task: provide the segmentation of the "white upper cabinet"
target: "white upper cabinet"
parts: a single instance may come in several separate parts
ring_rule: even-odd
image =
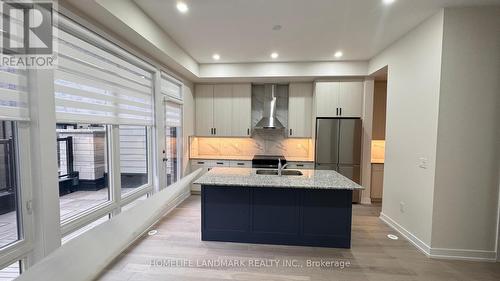
[[[338,116],[339,100],[339,94],[340,90],[339,82],[317,82],[315,91],[316,99],[315,104],[316,102],[316,117],[334,117]]]
[[[213,132],[214,124],[213,120],[214,108],[214,85],[196,85],[195,90],[195,112],[196,118],[195,117],[196,136],[213,136]]]
[[[237,137],[249,137],[251,134],[251,84],[234,84],[232,94],[232,116],[231,120],[232,124],[231,135]]]
[[[232,111],[232,94],[233,84],[218,84],[214,86],[214,112],[213,116],[214,122],[214,135],[219,136],[231,136],[232,122],[231,123]]]
[[[362,111],[363,87],[363,81],[350,81],[348,82],[318,82],[317,81],[315,91],[316,117],[362,117]]]
[[[227,84],[205,85],[196,85],[195,92],[195,100],[196,136],[220,136],[224,137],[229,136],[245,137],[250,136],[251,120],[251,84]]]
[[[339,113],[341,117],[362,117],[363,89],[363,82],[341,82],[340,85],[339,103],[340,111]]]
[[[288,131],[287,133],[289,137],[306,138],[311,137],[312,133],[311,124],[312,126],[312,111],[313,87],[312,83],[291,83],[289,86],[289,97],[288,120]]]

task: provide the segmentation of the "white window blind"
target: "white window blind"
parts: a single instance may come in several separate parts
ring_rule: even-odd
[[[166,102],[166,126],[169,127],[182,127],[182,106],[178,104],[170,102]]]
[[[29,110],[29,101],[27,85],[27,78],[25,70],[13,69],[5,67],[0,67],[0,119],[7,120],[14,120],[27,121],[30,119]]]
[[[27,73],[25,69],[4,67],[0,67],[0,119],[7,120],[27,121],[30,119],[29,108],[29,98]],[[15,47],[22,46],[23,41],[18,35],[23,31],[22,20],[23,14],[18,12],[20,10],[12,10],[10,15],[6,15],[0,12],[0,16],[5,20],[9,20],[9,16],[10,18],[11,25],[9,30],[10,34],[11,46]],[[10,57],[9,55],[3,54],[4,57]],[[4,5],[8,5],[6,2]]]
[[[116,54],[125,52],[113,44],[111,48],[116,48],[120,50],[110,50],[110,44],[106,46],[94,42],[102,42],[103,39],[83,28],[78,26],[61,17],[59,23],[61,28],[57,31],[58,66],[55,72],[55,84],[56,118],[58,122],[75,122],[134,125],[153,125],[153,86],[152,73],[124,59]],[[65,29],[65,22],[72,27]],[[71,34],[65,30],[70,30]],[[134,55],[126,53],[130,56]]]
[[[171,77],[166,74],[162,73],[161,78],[161,92],[169,97],[179,100],[182,100],[182,83]]]

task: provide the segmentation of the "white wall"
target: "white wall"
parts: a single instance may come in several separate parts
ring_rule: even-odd
[[[190,173],[189,156],[189,136],[194,135],[195,125],[195,114],[194,93],[192,84],[184,85],[183,88],[183,138],[184,136],[183,144],[182,175],[186,175]]]
[[[414,240],[420,240],[423,247],[430,245],[432,220],[434,179],[434,167],[437,137],[437,123],[439,99],[442,40],[443,32],[443,12],[441,11],[414,29],[370,61],[368,73],[372,73],[388,65],[387,114],[385,171],[384,178],[384,193],[382,215],[392,222],[412,235]],[[428,158],[428,169],[418,168],[418,162],[421,157]],[[400,212],[400,202],[404,202],[404,212]]]
[[[363,110],[363,114],[362,121],[363,119],[362,148],[362,152],[361,185],[366,189],[362,191],[361,202],[363,204],[371,204],[370,192],[371,194],[371,148],[372,134],[373,112],[374,92],[374,88],[375,80],[366,80],[364,83]]]
[[[500,120],[500,8],[486,7],[488,8],[464,8],[444,9],[444,31],[441,88],[439,107],[439,129],[438,133],[432,238],[432,247],[440,249],[456,249],[496,252],[498,196],[498,158],[500,147],[497,132]]]
[[[351,61],[349,62],[302,62],[248,63],[218,64],[201,64],[199,69],[200,71],[199,77],[201,81],[210,81],[210,79],[233,78],[267,78],[290,77],[312,77],[316,78],[325,77],[340,77],[359,76],[364,77],[367,73],[368,63],[365,61]]]

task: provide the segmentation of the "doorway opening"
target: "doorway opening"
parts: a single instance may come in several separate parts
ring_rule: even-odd
[[[371,155],[371,164],[370,197],[372,203],[377,204],[381,204],[383,195],[384,169],[385,159],[386,123],[387,101],[387,88],[388,68],[384,67],[373,74],[374,81],[372,126]]]

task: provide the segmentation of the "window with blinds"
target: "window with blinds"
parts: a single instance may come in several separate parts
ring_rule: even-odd
[[[5,120],[10,120],[27,121],[30,119],[27,71],[24,69],[2,66],[0,69],[0,119]],[[0,16],[5,20],[9,19],[11,24],[9,32],[11,34],[9,39],[16,43],[23,44],[22,36],[21,38],[18,34],[22,34],[23,30],[22,20],[23,14],[18,12],[10,15],[6,15],[0,12]],[[8,58],[12,56],[5,53],[1,55]]]
[[[111,44],[104,46],[94,42],[99,42],[103,39],[80,26],[76,26],[67,19],[61,18],[59,22],[60,27],[56,35],[56,42],[58,50],[58,66],[55,72],[55,89],[56,115],[57,122],[78,122],[100,124],[140,125],[153,125],[153,77],[152,73],[115,54],[123,54],[124,50],[120,49],[116,52],[109,48]],[[72,25],[66,29],[65,24]],[[119,47],[112,45],[115,49]]]
[[[166,74],[162,73],[161,78],[161,92],[165,95],[171,98],[177,99],[178,100],[182,100],[182,83],[171,77]]]
[[[6,67],[0,67],[0,119],[5,120],[10,120],[27,121],[30,119],[29,110],[29,102],[27,78],[26,71],[21,69],[14,69]]]

